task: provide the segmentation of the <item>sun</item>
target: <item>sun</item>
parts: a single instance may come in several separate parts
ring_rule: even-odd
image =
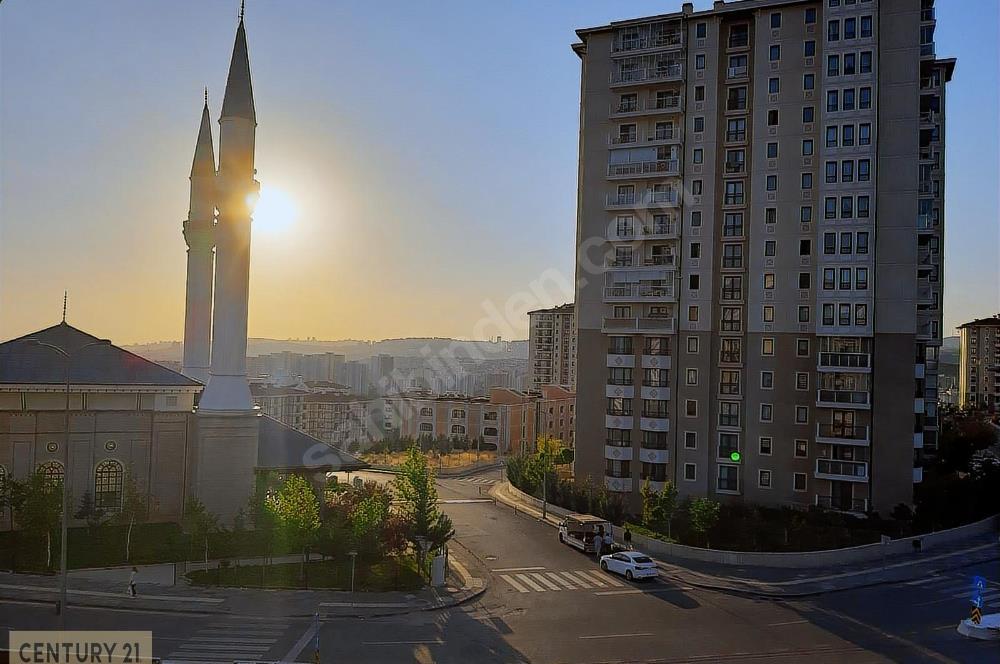
[[[283,190],[265,186],[261,186],[259,198],[254,209],[253,220],[254,230],[269,233],[279,233],[288,229],[295,221],[298,216],[298,209],[293,199]]]

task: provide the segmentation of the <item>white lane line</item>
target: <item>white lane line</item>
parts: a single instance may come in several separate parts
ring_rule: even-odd
[[[509,575],[500,575],[500,578],[507,582],[509,585],[519,592],[524,593],[531,592],[529,590],[519,583]]]
[[[982,592],[982,596],[984,600],[991,600],[1000,597],[1000,591],[995,591],[991,590]],[[952,598],[966,598],[972,600],[972,589],[951,595]]]
[[[436,504],[470,504],[487,503],[491,503],[494,501],[491,499],[487,499],[446,499],[438,500]]]
[[[630,634],[620,634],[600,635],[580,636],[579,639],[598,639],[621,638],[642,637],[653,636],[653,633],[634,633]]]
[[[270,645],[259,645],[239,643],[228,643],[230,644],[189,643],[184,643],[178,647],[177,651],[190,650],[200,650],[209,651],[216,650],[227,651],[236,649],[242,652],[249,652],[254,651],[259,653],[263,653],[270,649]]]
[[[926,577],[928,578],[917,579],[905,582],[903,585],[913,586],[920,585],[942,581],[952,581],[948,578],[936,577]]]
[[[288,662],[294,662],[305,649],[310,642],[313,641],[318,624],[313,623],[308,628],[282,659],[281,661]]]
[[[551,590],[558,591],[562,589],[558,586],[548,579],[547,577],[540,573],[535,572],[530,574],[531,577],[547,587]]]
[[[587,588],[596,587],[594,583],[585,577],[579,577],[575,576],[570,572],[558,572],[559,574],[575,583],[583,588]]]
[[[224,599],[181,596],[170,596],[141,594],[140,597],[147,600],[168,601],[189,602],[211,604],[218,604],[224,602]],[[22,585],[0,584],[0,589],[21,590],[40,592],[59,592],[59,588],[52,588],[33,585]],[[69,589],[67,594],[76,595],[102,597],[111,597],[120,598],[124,594],[120,592],[110,592],[79,590]]]
[[[577,587],[554,572],[545,572],[544,574],[554,581],[561,585],[567,589],[571,590],[575,590]]]
[[[525,584],[529,586],[533,589],[538,592],[544,592],[547,590],[533,580],[526,574],[518,574],[517,576],[518,580]]]
[[[430,640],[421,640],[399,641],[386,641],[366,642],[362,642],[362,645],[424,645],[428,644],[435,645],[440,645],[444,643],[444,641],[439,639],[434,639]]]
[[[250,653],[238,651],[226,652],[210,652],[195,651],[191,652],[174,652],[169,655],[167,662],[173,661],[194,662],[199,664],[206,661],[213,662],[217,661],[222,662],[230,662],[241,659],[256,660],[260,655],[260,653]]]
[[[595,592],[594,595],[599,596],[612,596],[616,595],[637,594],[643,594],[643,591],[638,589],[623,589],[625,590],[603,591],[599,592]]]
[[[209,636],[194,636],[187,640],[190,642],[218,643],[260,644],[273,644],[277,640],[272,638],[224,637],[220,636],[215,637]]]
[[[766,626],[772,627],[789,625],[804,624],[809,622],[808,620],[804,620],[787,621],[783,622],[771,623]]]
[[[617,587],[623,587],[625,584],[617,580],[609,573],[605,573],[601,571],[592,570],[587,573],[602,582]]]
[[[605,580],[601,576],[597,576],[589,575],[586,570],[577,570],[573,573],[586,579],[599,587],[603,587],[611,584],[607,584]]]
[[[545,567],[539,566],[535,566],[533,567],[517,567],[503,568],[491,569],[491,572],[514,572],[533,571],[537,571],[546,569]]]

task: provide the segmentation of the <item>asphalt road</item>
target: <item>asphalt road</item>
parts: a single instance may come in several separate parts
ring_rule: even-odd
[[[475,477],[439,480],[439,496],[456,526],[458,541],[477,558],[476,567],[489,576],[489,590],[475,602],[454,609],[372,619],[344,619],[323,623],[320,634],[322,662],[520,662],[588,664],[602,662],[852,662],[1000,662],[996,644],[966,640],[954,631],[959,620],[968,615],[970,579],[976,573],[992,581],[986,593],[988,610],[1000,606],[1000,571],[996,562],[905,583],[834,593],[793,601],[755,599],[681,586],[665,581],[632,584],[601,572],[592,557],[558,543],[555,529],[494,503],[485,496],[497,470]],[[304,640],[311,628],[308,620],[250,620],[233,617],[75,609],[69,627],[88,629],[152,629],[156,655],[178,662],[273,661],[289,656],[302,662],[312,661],[313,644]],[[54,628],[56,621],[49,606],[0,604],[0,626],[7,628]]]

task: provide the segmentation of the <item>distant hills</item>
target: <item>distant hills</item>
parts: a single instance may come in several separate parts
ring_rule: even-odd
[[[247,356],[253,356],[284,352],[290,352],[304,354],[337,353],[345,355],[347,359],[357,359],[379,354],[385,354],[400,357],[434,357],[450,350],[457,358],[504,359],[527,359],[527,340],[493,342],[460,340],[448,338],[422,338],[418,337],[372,341],[348,340],[325,341],[313,339],[301,340],[282,340],[263,338],[249,338]],[[176,340],[123,346],[128,350],[154,361],[168,361],[179,362],[182,358],[182,344]]]

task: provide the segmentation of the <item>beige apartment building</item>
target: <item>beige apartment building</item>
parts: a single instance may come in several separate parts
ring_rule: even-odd
[[[342,386],[324,381],[318,381],[303,385],[309,389],[290,387],[277,387],[254,383],[250,386],[253,400],[262,413],[326,443],[345,450],[354,444],[363,449],[372,441],[381,439],[381,432],[376,425],[378,401],[346,393]]]
[[[575,391],[576,379],[577,345],[575,306],[571,303],[552,308],[529,311],[529,368],[531,373],[530,388],[536,390],[545,385],[561,385]]]
[[[992,317],[975,320],[960,326],[960,362],[959,385],[959,404],[964,408],[983,408],[995,411],[1000,404],[1000,313]]]
[[[688,2],[679,11],[577,31],[581,41],[572,46],[582,61],[576,294],[578,357],[576,474],[622,493],[636,509],[641,482],[674,482],[682,495],[742,499],[761,504],[824,507],[847,512],[890,511],[899,503],[911,503],[924,449],[937,447],[937,359],[941,338],[944,204],[944,92],[955,62],[935,57],[933,0],[739,0],[696,12]]]
[[[384,410],[386,435],[414,439],[424,436],[433,438],[446,437],[475,440],[482,436],[483,442],[496,445],[502,454],[513,454],[532,449],[539,434],[559,438],[569,447],[574,447],[575,405],[575,393],[558,386],[546,385],[539,390],[526,392],[507,388],[492,388],[489,397],[470,397],[462,395],[436,395],[429,393],[410,393],[386,398]]]

